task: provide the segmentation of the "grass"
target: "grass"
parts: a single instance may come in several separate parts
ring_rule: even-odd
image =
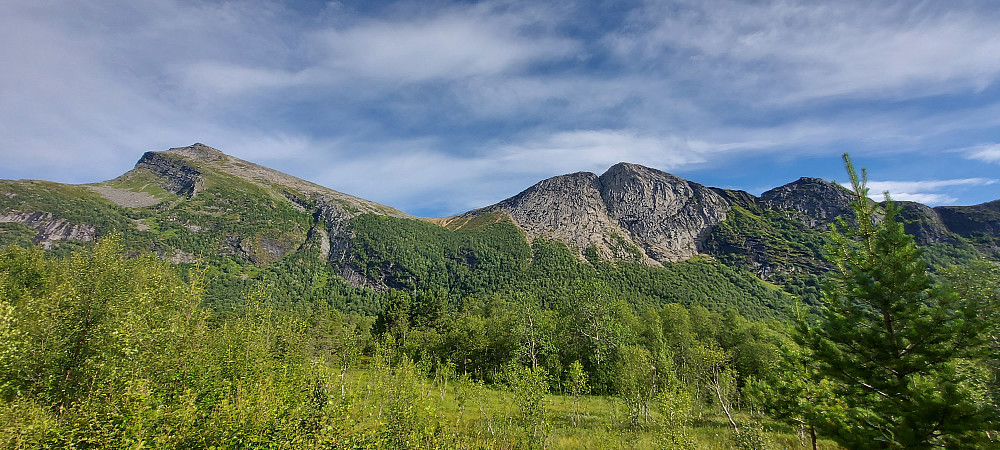
[[[671,448],[664,438],[663,418],[654,411],[651,424],[633,428],[629,426],[625,407],[621,401],[609,396],[583,396],[580,401],[581,416],[578,426],[572,425],[573,399],[568,395],[549,394],[544,397],[544,432],[536,437],[518,421],[519,413],[512,393],[466,380],[451,381],[445,389],[430,379],[412,375],[404,380],[398,375],[390,377],[369,369],[353,370],[345,383],[344,412],[349,415],[353,433],[369,436],[395,419],[390,392],[412,389],[406,394],[400,394],[416,412],[416,417],[407,417],[416,426],[436,422],[443,426],[449,438],[447,448],[507,448],[542,447],[556,449],[636,449]],[[706,406],[693,409],[687,433],[692,439],[694,449],[737,449],[736,438],[725,416],[715,408]],[[770,449],[799,449],[812,448],[808,440],[801,440],[794,429],[766,419],[760,426]],[[738,414],[736,419],[742,427],[755,421],[748,414]],[[340,388],[337,380],[330,389],[333,402],[339,400]],[[823,440],[818,444],[821,449],[839,449],[834,442]]]

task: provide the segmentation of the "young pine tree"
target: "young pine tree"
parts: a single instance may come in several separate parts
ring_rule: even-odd
[[[980,334],[982,323],[964,299],[952,291],[936,287],[928,274],[928,267],[919,249],[897,220],[897,209],[887,195],[884,209],[869,199],[865,173],[859,179],[846,153],[844,157],[853,190],[856,223],[841,220],[833,233],[834,242],[828,250],[828,257],[835,267],[823,291],[825,308],[817,324],[800,328],[800,340],[809,348],[822,376],[832,381],[842,404],[825,412],[820,428],[847,448],[928,448],[934,446],[967,446],[982,438],[983,422],[991,420],[982,404],[976,401],[976,387],[959,368],[963,358],[977,358],[983,346]]]

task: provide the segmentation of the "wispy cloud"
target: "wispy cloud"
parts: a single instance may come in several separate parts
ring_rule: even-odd
[[[881,200],[881,193],[888,192],[893,199],[897,200],[918,202],[930,205],[939,205],[957,202],[957,197],[945,193],[935,192],[943,189],[959,187],[986,186],[996,184],[999,180],[988,178],[965,178],[963,179],[908,181],[869,181],[868,185],[872,197]]]
[[[315,37],[323,53],[321,62],[330,69],[350,72],[356,75],[385,80],[407,82],[460,79],[475,76],[491,76],[523,68],[532,62],[543,60],[549,61],[565,57],[578,48],[571,39],[545,37],[527,38],[519,28],[522,23],[505,15],[493,16],[485,8],[463,8],[444,12],[433,16],[400,21],[390,20],[369,21],[344,29],[328,29],[318,32]]]
[[[986,8],[945,9],[934,3],[842,1],[837,2],[716,0],[709,2],[692,1],[654,2],[633,14],[634,28],[609,38],[609,45],[626,61],[637,58],[652,64],[669,65],[678,76],[686,78],[706,74],[741,91],[749,89],[760,101],[785,103],[832,97],[883,97],[906,98],[962,89],[981,89],[995,81],[1000,73],[1000,36],[996,35],[996,12]]]
[[[991,163],[1000,163],[1000,144],[987,144],[972,147],[965,149],[966,157],[970,159]]]
[[[0,130],[0,177],[26,176],[68,182],[90,182],[112,177],[130,168],[141,152],[201,142],[347,192],[426,214],[447,214],[497,201],[545,177],[582,170],[598,172],[621,160],[673,171],[700,168],[706,173],[733,160],[761,159],[790,164],[851,151],[854,156],[907,155],[909,168],[933,166],[943,156],[957,160],[963,172],[889,172],[896,179],[989,177],[981,162],[1000,163],[995,144],[1000,120],[1000,36],[995,32],[1000,14],[988,1],[904,2],[774,0],[640,1],[610,6],[603,2],[538,2],[510,0],[369,3],[246,1],[10,0],[0,20]],[[895,193],[959,197],[978,188],[979,196],[991,195],[985,185],[954,185]],[[779,184],[760,175],[738,173],[724,182],[734,187]],[[942,156],[941,149],[963,149]]]

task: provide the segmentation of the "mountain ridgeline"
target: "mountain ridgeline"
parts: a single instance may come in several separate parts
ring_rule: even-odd
[[[110,232],[118,232],[132,253],[155,252],[160,258],[190,268],[201,266],[210,272],[207,299],[223,310],[232,293],[262,282],[278,287],[275,299],[307,309],[322,305],[368,313],[380,313],[390,290],[437,293],[458,306],[464,299],[529,290],[547,302],[586,292],[615,292],[638,308],[673,302],[722,310],[731,308],[751,317],[773,317],[789,313],[796,300],[815,305],[820,277],[828,268],[822,257],[828,226],[841,216],[850,219],[849,193],[837,184],[806,177],[756,196],[744,192],[707,187],[655,169],[621,162],[601,175],[583,172],[549,178],[500,203],[448,218],[423,219],[227,155],[202,144],[144,154],[132,170],[110,181],[86,185],[67,185],[43,181],[0,181],[0,245],[40,245],[55,254],[66,254]],[[972,207],[933,207],[900,201],[901,217],[933,263],[948,264],[1000,253],[1000,200]]]

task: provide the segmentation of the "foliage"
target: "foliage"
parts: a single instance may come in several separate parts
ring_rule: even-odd
[[[573,446],[567,442],[604,446],[633,442],[636,447],[658,445],[691,446],[700,439],[692,419],[697,399],[678,379],[670,365],[659,362],[676,339],[656,313],[635,317],[619,299],[620,342],[606,349],[607,360],[598,365],[576,362],[590,345],[573,336],[577,310],[594,311],[594,288],[578,288],[576,300],[550,301],[551,306],[578,303],[578,308],[552,309],[529,297],[507,298],[497,295],[442,309],[439,297],[396,293],[399,298],[410,297],[405,345],[389,333],[375,339],[376,318],[287,303],[267,283],[250,287],[223,312],[204,307],[201,280],[214,269],[193,267],[184,276],[151,255],[127,259],[116,236],[66,259],[49,259],[37,248],[10,247],[0,253],[0,443],[12,448],[79,447],[146,447],[403,448]],[[613,372],[631,354],[640,368],[652,362],[657,368],[656,396],[643,398],[650,421],[624,441],[606,397],[584,395],[590,379],[605,379],[606,392]],[[745,338],[726,336],[725,327],[750,330],[740,319],[700,309],[690,315],[705,332],[689,336],[698,345],[727,345]],[[533,369],[525,350],[533,331],[539,347]],[[560,400],[548,391],[564,388],[578,397]],[[576,404],[574,414],[557,409],[563,402]]]
[[[574,426],[578,426],[580,421],[580,414],[579,405],[582,396],[590,393],[590,387],[588,383],[588,377],[579,360],[575,360],[569,367],[567,371],[567,381],[566,386],[569,394],[573,400],[573,411],[572,420]]]
[[[922,448],[937,445],[966,445],[982,437],[988,411],[974,398],[977,387],[960,368],[960,358],[978,358],[981,347],[981,322],[977,318],[978,308],[953,291],[933,285],[919,250],[896,220],[897,209],[888,198],[884,212],[868,200],[864,177],[859,179],[845,154],[855,198],[853,205],[858,221],[851,226],[841,219],[828,254],[836,268],[824,290],[825,310],[816,326],[801,326],[802,340],[809,348],[822,376],[834,382],[833,389],[842,404],[823,412],[820,425],[844,445],[851,447],[876,445],[887,447]]]

